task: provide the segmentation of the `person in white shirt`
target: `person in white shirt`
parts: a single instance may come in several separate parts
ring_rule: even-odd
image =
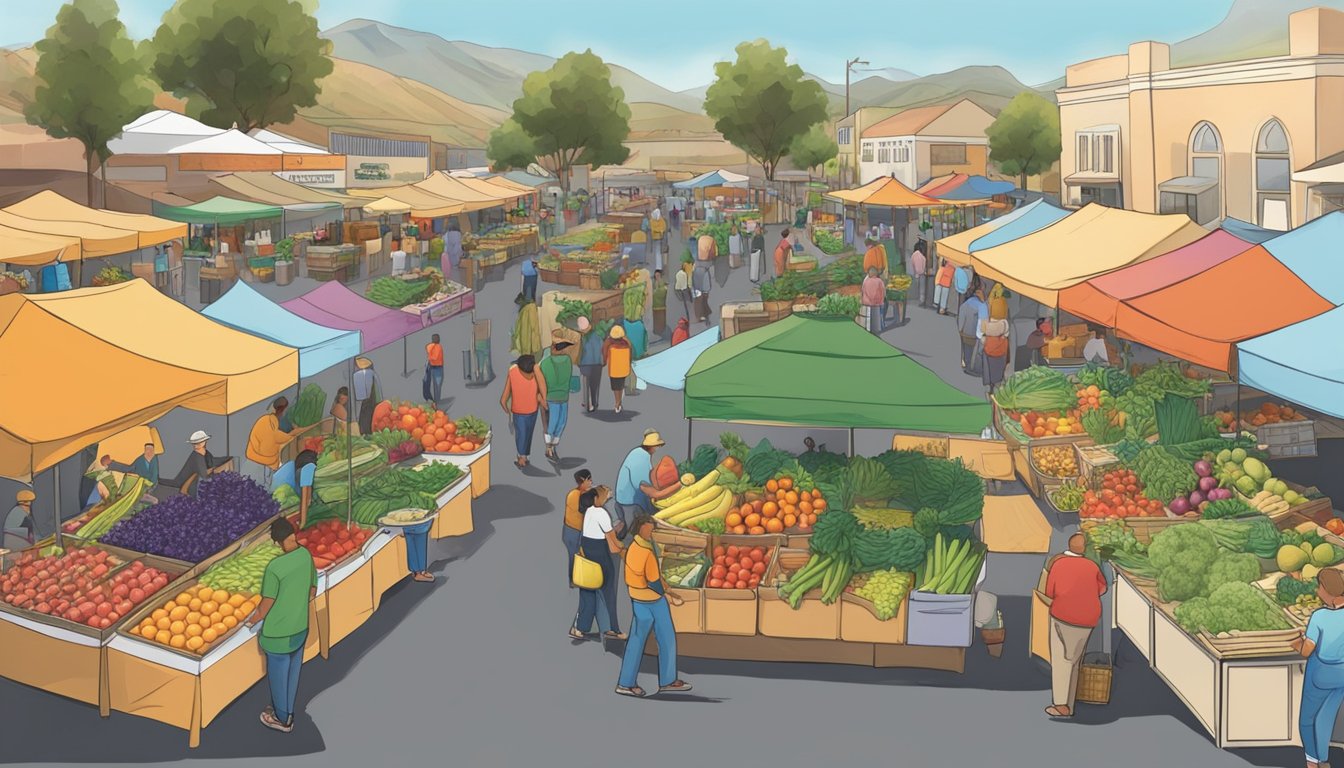
[[[570,636],[578,641],[586,638],[579,628],[589,628],[595,620],[599,602],[599,592],[609,614],[608,619],[611,628],[602,635],[607,639],[625,639],[625,635],[620,632],[616,608],[616,573],[613,556],[619,556],[623,548],[616,536],[611,516],[605,506],[613,494],[608,486],[600,486],[580,496],[580,509],[585,509],[579,551],[579,555],[599,565],[603,576],[601,588],[594,590],[580,589],[579,609],[576,624],[570,631]]]
[[[1109,364],[1109,359],[1103,330],[1099,328],[1092,328],[1093,337],[1085,345],[1082,352],[1082,356],[1085,362],[1096,362],[1104,364]]]

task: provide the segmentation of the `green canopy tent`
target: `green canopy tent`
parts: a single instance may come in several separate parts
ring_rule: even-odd
[[[795,314],[766,326],[730,337],[701,353],[685,377],[684,413],[692,425],[695,419],[766,424],[848,428],[863,428],[876,428],[952,434],[978,434],[991,420],[990,404],[957,389],[897,349],[860,327],[852,319]]]
[[[155,215],[175,221],[200,225],[214,224],[223,225],[234,225],[260,219],[282,219],[283,211],[282,207],[250,202],[220,196],[216,196],[207,200],[190,205],[174,206],[158,203],[153,204]]]

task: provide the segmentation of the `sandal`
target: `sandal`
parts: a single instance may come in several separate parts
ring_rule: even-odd
[[[618,686],[614,689],[616,694],[638,698],[646,697],[646,693],[641,687],[637,686],[629,687]]]
[[[678,679],[673,683],[666,686],[660,686],[659,693],[677,693],[692,691],[692,685],[683,680]]]
[[[604,639],[615,640],[627,640],[627,635],[613,630],[604,633]]]
[[[1063,708],[1053,705],[1044,710],[1048,716],[1054,719],[1068,719],[1073,717],[1072,709],[1066,714]]]
[[[569,631],[568,634],[571,639],[578,640],[588,640],[587,636],[576,628],[572,627]]]
[[[434,582],[436,577],[432,574],[427,572],[415,574],[412,577],[414,581],[425,583]]]

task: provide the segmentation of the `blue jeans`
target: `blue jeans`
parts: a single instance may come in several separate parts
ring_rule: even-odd
[[[619,624],[616,609],[616,583],[617,575],[611,554],[605,539],[590,539],[585,537],[581,541],[584,557],[600,565],[603,575],[603,586],[597,590],[580,589],[580,598],[577,618],[575,626],[581,631],[587,632],[595,620],[602,626],[602,613],[606,613],[607,629],[618,631]]]
[[[523,275],[523,294],[526,299],[535,302],[538,279],[538,275]]]
[[[431,382],[431,391],[433,399],[436,403],[441,399],[442,388],[444,377],[444,371],[443,366],[429,366]]]
[[[567,424],[568,402],[564,401],[559,402],[549,401],[548,419],[546,430],[546,441],[553,445],[558,445]]]
[[[1330,743],[1336,720],[1341,704],[1344,700],[1344,663],[1325,663],[1314,654],[1307,661],[1304,680],[1299,720],[1300,734],[1307,760],[1319,763],[1328,761]]]
[[[283,723],[290,723],[293,716],[307,632],[305,631],[297,641],[298,647],[295,651],[286,654],[265,652],[267,676],[275,718]]]
[[[659,687],[670,685],[677,680],[676,637],[669,605],[665,597],[654,601],[631,600],[633,617],[631,629],[625,650],[618,680],[618,686],[629,688],[636,686],[639,668],[650,631],[654,634],[658,647]]]
[[[432,525],[432,521],[403,528],[407,553],[407,561],[409,570],[413,573],[421,573],[427,571],[427,549],[428,533]]]
[[[565,580],[568,582],[572,580],[573,566],[573,560],[579,549],[582,537],[580,531],[562,525],[562,539],[567,551]],[[614,629],[604,594],[600,589],[597,593],[596,616],[596,623],[599,631],[604,633]],[[587,626],[578,627],[578,618],[577,613],[573,625],[582,632],[587,633],[592,630],[592,618]]]
[[[513,413],[514,434],[518,457],[528,457],[530,453],[533,435],[538,417],[538,412],[527,414]]]

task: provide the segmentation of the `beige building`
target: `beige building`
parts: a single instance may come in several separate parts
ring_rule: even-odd
[[[859,186],[859,139],[865,129],[902,111],[899,107],[886,107],[868,106],[861,107],[854,112],[834,122],[834,136],[838,146],[837,163],[842,187]]]
[[[1293,227],[1344,203],[1341,169],[1344,157],[1332,157],[1344,151],[1344,12],[1315,7],[1289,16],[1290,50],[1288,55],[1172,69],[1169,45],[1149,41],[1131,45],[1127,54],[1080,63],[1067,68],[1065,87],[1057,91],[1063,146],[1061,161],[1065,203],[1075,206],[1094,201],[1144,212],[1185,213],[1205,225],[1229,216],[1277,230]]]
[[[863,129],[859,143],[859,184],[865,184],[883,176],[891,176],[912,189],[933,178],[953,173],[985,175],[988,163],[988,143],[986,132],[995,119],[993,115],[970,100],[964,99],[956,103],[907,109]]]

